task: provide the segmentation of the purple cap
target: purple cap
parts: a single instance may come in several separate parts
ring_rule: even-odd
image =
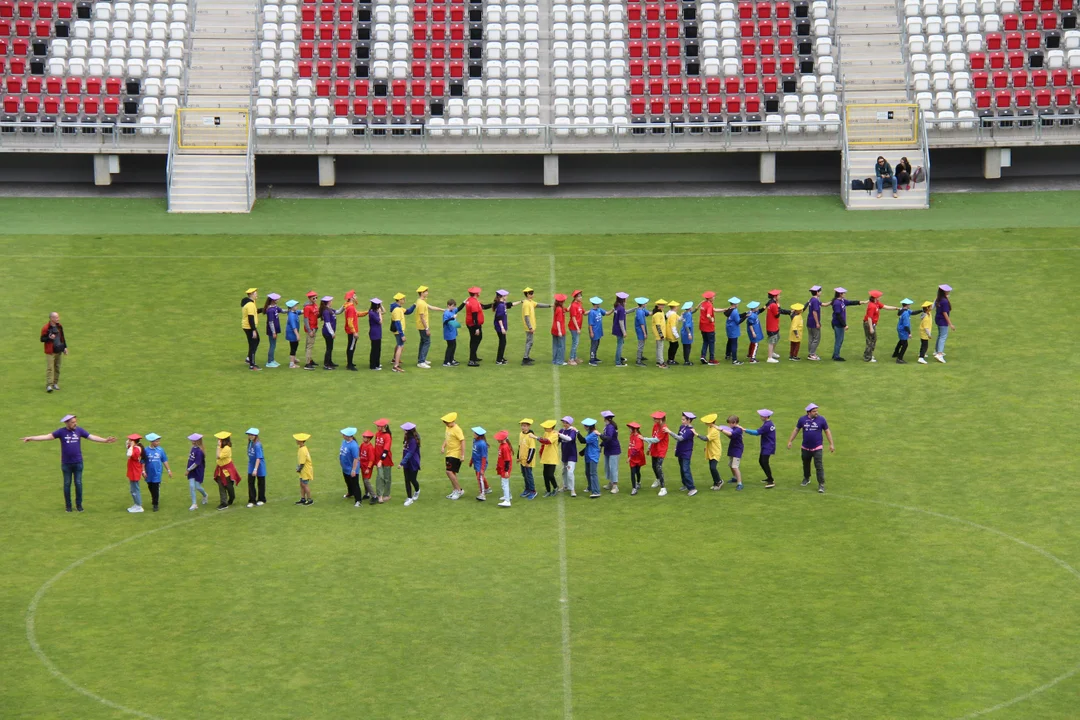
[[[280,294],[274,293],[269,293],[267,297],[271,300],[279,300],[281,296]]]
[[[846,288],[840,287],[835,287],[833,292],[840,293],[845,293],[847,292]]]
[[[772,416],[774,411],[767,409],[761,409],[757,411],[758,415],[763,418],[768,418]]]
[[[630,298],[629,297],[628,293],[622,292],[617,292],[616,295],[617,298],[625,300],[625,299]]]
[[[406,422],[400,426],[402,430],[408,431],[416,428],[415,424],[411,422]]]
[[[940,286],[939,284],[939,289],[946,292],[950,292],[952,291],[952,287],[950,285],[946,284],[941,284]]]
[[[496,291],[496,295],[502,297],[506,297],[510,293],[506,290],[504,289],[500,289]]]
[[[684,411],[681,416],[691,419],[696,419],[697,416],[693,413],[689,411]]]
[[[377,297],[373,297],[370,301],[373,304],[380,304],[381,306],[382,302],[381,299]]]
[[[818,285],[812,285],[810,289],[811,292],[819,292],[822,290],[822,286]]]
[[[810,403],[805,409],[806,412],[816,409],[820,406],[816,405],[818,404]]]
[[[570,416],[565,416],[561,418],[562,421],[568,423],[568,424],[572,424],[574,419]]]
[[[601,417],[605,418],[606,419],[614,417],[614,413],[609,410],[605,410],[601,412]]]
[[[196,441],[200,440],[204,437],[202,435],[197,433],[193,433],[187,437],[188,440],[193,442]]]
[[[76,416],[73,414],[67,414],[61,419],[61,423],[65,423],[70,420],[75,418]]]
[[[333,296],[324,296],[322,299],[323,302],[330,302],[333,300]]]

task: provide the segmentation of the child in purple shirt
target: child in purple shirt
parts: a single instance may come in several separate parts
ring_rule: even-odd
[[[762,425],[757,429],[745,429],[746,434],[760,437],[760,444],[759,465],[767,476],[764,480],[766,489],[776,486],[771,471],[771,456],[775,454],[776,444],[775,426],[771,419],[773,411],[766,409],[761,409],[756,412],[762,419]]]
[[[727,417],[727,426],[716,426],[719,431],[729,436],[728,451],[728,465],[733,474],[732,481],[736,483],[736,490],[742,490],[743,486],[740,469],[741,459],[744,451],[743,430],[739,425],[739,419],[737,415]]]

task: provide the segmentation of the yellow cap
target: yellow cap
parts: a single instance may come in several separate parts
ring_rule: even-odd
[[[676,301],[670,301],[666,304],[670,307],[678,307],[679,305],[680,304]]]
[[[222,431],[215,433],[214,437],[221,439],[226,439],[231,437],[232,433],[227,431]]]
[[[661,306],[666,304],[668,302],[663,299],[662,298],[655,301],[656,304]]]
[[[396,293],[393,297],[394,300],[401,300],[405,299],[406,296],[402,293],[398,292],[400,293]]]
[[[541,423],[541,427],[549,430],[554,428],[556,425],[556,420],[546,420]]]
[[[248,289],[244,292],[247,294],[250,294],[256,292],[257,290],[257,288],[253,287]]]
[[[704,416],[700,419],[703,423],[710,424],[715,422],[717,418],[717,413],[712,413]]]
[[[924,308],[929,308],[933,306],[933,303],[930,301],[926,301],[922,303],[921,307]]]
[[[420,285],[416,290],[417,293],[426,292],[429,288],[425,285]]]
[[[799,303],[795,303],[790,306],[790,310],[796,311],[800,311],[804,310],[805,306],[803,304]]]
[[[522,292],[528,294],[526,293],[531,293],[536,292],[530,287],[525,287]]]
[[[297,433],[292,436],[295,440],[300,441],[306,441],[310,439],[310,434],[304,433]]]
[[[451,412],[441,417],[441,421],[446,423],[455,422],[458,416],[458,412]]]
[[[529,425],[533,424],[533,419],[531,418],[524,418],[518,422],[520,423],[518,424],[529,424]]]

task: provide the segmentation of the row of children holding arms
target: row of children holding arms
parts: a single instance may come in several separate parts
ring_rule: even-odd
[[[576,498],[576,469],[579,458],[583,458],[588,497],[601,498],[599,470],[602,464],[609,493],[619,493],[619,470],[622,448],[614,413],[604,410],[601,422],[585,417],[579,430],[571,416],[541,422],[539,434],[531,417],[521,419],[516,448],[511,445],[508,430],[494,433],[495,449],[490,448],[486,429],[473,426],[468,465],[475,474],[478,501],[485,501],[492,488],[488,481],[489,461],[493,461],[502,491],[498,507],[511,507],[510,480],[516,460],[525,487],[519,497],[531,500],[538,497],[534,479],[534,467],[541,466],[547,498],[564,491]],[[677,428],[669,428],[664,411],[653,412],[652,434],[643,434],[640,423],[628,422],[627,459],[630,468],[631,496],[641,491],[642,469],[650,463],[659,497],[667,495],[664,462],[673,440],[683,491],[692,496],[697,494],[691,468],[695,440],[703,443],[714,491],[723,488],[721,435],[729,436],[726,464],[737,490],[743,490],[741,467],[745,434],[760,437],[759,463],[766,489],[775,486],[770,461],[776,450],[776,429],[770,409],[759,409],[760,427],[745,429],[734,414],[722,423],[714,412],[699,419],[705,425],[703,433],[695,427],[698,417],[690,411],[682,412]],[[389,420],[380,417],[373,431],[358,432],[357,427],[342,428],[339,461],[346,489],[345,497],[361,508],[364,499],[375,505],[391,500],[391,470],[395,465]],[[163,471],[173,476],[160,436],[150,432],[145,438],[135,433],[127,437],[127,477],[133,502],[128,512],[143,512],[139,483],[145,479],[157,512]],[[802,432],[804,486],[810,482],[810,461],[816,466],[819,492],[824,493],[824,474],[821,458],[823,432],[833,452],[831,431],[812,403],[793,429],[788,445]],[[231,432],[218,431],[212,476],[219,489],[219,511],[232,506],[241,476],[234,463]],[[446,499],[457,500],[465,494],[457,477],[465,460],[465,436],[454,412],[441,417],[445,429],[441,450],[452,489]],[[246,430],[248,508],[262,506],[266,501],[267,465],[258,427]],[[415,503],[420,495],[421,439],[414,422],[400,425],[404,435],[400,462],[405,477],[406,507]],[[185,470],[191,495],[191,510],[198,510],[198,496],[207,505],[208,495],[203,486],[207,461],[202,434],[188,435],[191,445]],[[296,505],[313,505],[310,486],[315,474],[305,432],[292,435],[297,445],[296,471],[301,495]]]

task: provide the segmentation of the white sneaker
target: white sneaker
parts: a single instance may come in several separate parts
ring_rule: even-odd
[[[663,497],[667,495],[667,491],[666,487],[664,487],[659,490],[658,495],[659,497]]]
[[[421,492],[418,488],[414,494],[413,499],[414,502],[418,501],[420,493]]]
[[[511,507],[511,501],[508,499],[503,499],[499,504],[498,502],[498,507],[504,507],[508,508]]]
[[[654,481],[651,486],[652,488],[656,488],[659,487],[660,484],[658,480],[654,480]]]
[[[616,484],[612,484],[610,491],[611,494],[618,494],[619,490],[618,485]]]
[[[875,363],[877,362],[876,357],[874,357],[872,356],[869,362],[871,363]]]
[[[450,494],[446,496],[446,499],[452,500],[456,500],[460,498],[461,495],[460,495],[459,491],[455,490],[450,493]]]
[[[198,505],[197,504],[193,504],[189,507],[189,511],[194,511],[198,509]]]
[[[261,501],[260,501],[255,504],[258,506],[263,506],[265,503]]]
[[[688,493],[688,496],[693,496],[697,494],[697,490],[696,488],[692,490],[691,489]]]
[[[246,506],[247,508],[251,508],[255,506],[254,503],[248,503]]]
[[[407,498],[404,502],[404,506],[409,506],[414,503],[414,499],[412,498]]]
[[[131,513],[140,513],[144,512],[143,508],[142,507],[137,505],[133,505],[132,507],[128,508],[128,512]]]
[[[919,357],[916,361],[920,364],[928,364],[925,358],[923,357]]]
[[[202,499],[202,504],[205,505],[208,503],[208,496],[204,495]]]
[[[780,361],[774,357],[770,357],[767,361],[769,363],[779,363]]]
[[[776,359],[780,359],[780,354],[774,352],[774,353],[771,354],[771,357]]]
[[[943,354],[938,354],[940,355],[935,355],[935,359],[939,362],[943,364],[946,364],[946,359],[945,361]]]

